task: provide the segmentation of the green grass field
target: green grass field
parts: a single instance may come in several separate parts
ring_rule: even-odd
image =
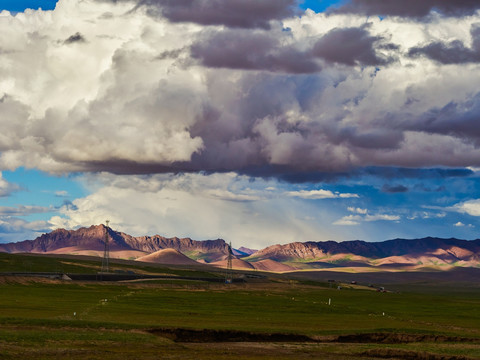
[[[277,278],[251,283],[225,285],[194,281],[160,281],[136,283],[110,283],[59,281],[0,276],[0,359],[120,359],[228,359],[267,359],[292,358],[339,359],[372,358],[407,359],[417,354],[455,359],[480,359],[480,291],[478,287],[432,285],[435,291],[409,291],[408,283],[397,287],[402,291],[384,293],[363,289],[343,289],[329,288],[327,284],[311,282],[307,285],[297,281],[281,281]],[[320,342],[292,343],[287,342],[231,343],[176,342],[160,336],[152,335],[148,329],[171,328],[234,330],[257,333],[283,333],[307,335],[321,340]],[[436,342],[430,336],[427,341],[415,340],[409,343],[331,342],[332,336],[365,334],[367,333],[411,334],[414,340],[416,335],[441,335],[459,338],[455,340]],[[31,257],[32,268],[45,263],[53,259]],[[16,257],[3,254],[0,263],[6,259]],[[164,268],[152,268],[163,272],[170,270]],[[78,269],[85,265],[80,260]]]

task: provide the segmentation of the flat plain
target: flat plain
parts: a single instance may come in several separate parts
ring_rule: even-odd
[[[222,270],[212,270],[132,264],[120,261],[112,263],[112,271],[121,273],[163,274],[183,277],[178,280],[174,278],[118,282],[60,280],[6,273],[17,271],[58,271],[66,273],[93,272],[98,271],[98,260],[78,257],[29,256],[0,254],[0,334],[0,359],[120,359],[353,359],[364,358],[407,359],[480,359],[480,283],[473,280],[443,281],[440,272],[424,273],[414,278],[396,273],[381,273],[378,277],[383,283],[348,282],[355,274],[321,274],[316,280],[311,273],[303,279],[300,273],[284,274],[238,272],[234,275],[245,280],[234,284],[184,279],[184,277],[222,279]],[[328,275],[336,277],[335,283],[321,278]],[[386,292],[376,291],[384,284]],[[368,281],[376,278],[369,274]]]

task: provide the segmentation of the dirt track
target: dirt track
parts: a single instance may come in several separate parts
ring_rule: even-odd
[[[363,352],[361,355],[371,358],[391,359],[414,360],[473,360],[469,357],[459,356],[451,355],[453,356],[435,354],[424,352],[413,351],[394,349],[374,349]]]
[[[387,344],[417,343],[445,343],[449,342],[456,343],[480,343],[480,339],[451,336],[437,335],[415,334],[380,333],[368,333],[364,334],[340,335],[333,341],[340,343],[364,343]]]
[[[310,337],[304,335],[290,334],[274,333],[270,334],[266,333],[256,333],[240,331],[224,330],[212,330],[208,329],[200,330],[196,330],[177,328],[172,329],[150,329],[148,332],[158,336],[164,337],[172,340],[176,342],[194,342],[198,343],[223,342],[315,342],[315,340]]]
[[[311,337],[306,335],[278,333],[258,333],[243,331],[221,330],[216,330],[208,329],[198,330],[179,328],[160,328],[147,330],[149,333],[170,339],[176,342],[195,342],[199,343],[218,342],[305,342],[336,343],[353,343],[394,344],[417,343],[480,343],[480,339],[451,336],[437,335],[415,334],[379,333],[353,334],[349,335],[327,336],[315,336]]]

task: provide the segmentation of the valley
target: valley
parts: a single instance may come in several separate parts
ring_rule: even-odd
[[[157,359],[225,359],[233,357],[241,359],[357,359],[361,358],[406,359],[418,358],[463,360],[480,358],[480,296],[479,269],[467,268],[452,271],[376,272],[355,273],[326,271],[275,273],[253,270],[234,270],[234,283],[224,284],[225,270],[205,265],[166,265],[128,260],[111,259],[111,274],[144,275],[135,280],[114,281],[57,279],[52,276],[31,276],[36,273],[98,274],[100,258],[68,255],[12,254],[0,254],[0,333],[1,359],[47,359],[61,357],[65,359]],[[26,268],[30,273],[20,273]]]

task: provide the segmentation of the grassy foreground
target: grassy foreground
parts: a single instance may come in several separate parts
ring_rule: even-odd
[[[480,359],[480,289],[476,287],[444,287],[440,284],[432,291],[410,291],[404,283],[401,292],[382,293],[364,289],[345,289],[340,291],[325,284],[314,286],[292,281],[272,281],[229,285],[198,282],[90,283],[83,283],[0,276],[0,359],[232,359],[280,359],[284,358],[341,359],[376,358],[401,359]],[[172,328],[234,330],[257,333],[279,333],[304,334],[321,342],[240,342],[210,343],[190,341],[186,342],[175,342],[165,337],[151,334],[150,329]],[[400,339],[384,342],[364,341],[354,338],[339,344],[337,335],[357,335],[366,333],[378,333],[411,335],[410,342],[402,343]]]

